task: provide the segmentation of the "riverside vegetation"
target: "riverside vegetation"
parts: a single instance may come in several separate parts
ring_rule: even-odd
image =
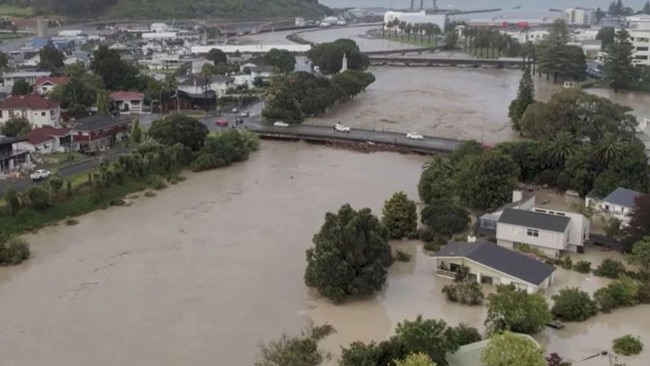
[[[147,189],[162,189],[169,183],[174,184],[183,180],[179,173],[188,168],[199,171],[226,166],[248,159],[250,153],[259,149],[259,140],[253,133],[245,130],[231,130],[209,134],[205,125],[190,117],[175,115],[154,122],[149,131],[149,139],[139,144],[132,153],[119,156],[117,161],[110,163],[102,162],[96,170],[88,175],[87,181],[76,188],[67,180],[65,190],[60,191],[64,183],[56,177],[49,181],[49,185],[33,186],[19,193],[13,188],[7,189],[3,195],[7,203],[0,211],[0,231],[4,235],[0,241],[0,264],[16,264],[29,257],[29,247],[22,241],[14,237],[4,237],[38,229],[44,226],[113,205],[123,205],[124,197],[133,192]]]

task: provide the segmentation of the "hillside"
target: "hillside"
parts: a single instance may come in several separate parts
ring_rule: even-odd
[[[209,18],[226,19],[266,19],[282,17],[305,16],[321,16],[327,11],[326,7],[319,5],[317,0],[0,0],[0,6],[19,8],[23,6],[30,6],[36,14],[48,15],[55,14],[64,16],[93,19],[98,18],[115,18],[124,19],[128,18],[151,19]]]

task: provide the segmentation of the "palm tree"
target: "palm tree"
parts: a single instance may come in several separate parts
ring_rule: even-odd
[[[412,32],[413,32],[413,25],[410,23],[409,23],[405,26],[405,30],[409,41],[410,41],[410,37]]]
[[[433,33],[433,25],[432,23],[428,23],[423,25],[423,30],[426,35],[427,35],[428,39],[428,43],[431,44],[431,36]]]
[[[592,153],[595,161],[606,167],[610,162],[622,159],[625,154],[625,141],[620,137],[612,133],[606,133],[602,140],[596,144]]]
[[[567,158],[573,155],[577,146],[574,138],[570,133],[563,131],[555,135],[553,139],[548,144],[544,150],[544,154],[546,162],[550,167],[557,168],[562,168]]]
[[[400,35],[403,36],[404,31],[407,25],[406,23],[407,22],[401,21],[398,26],[398,27],[400,31]]]

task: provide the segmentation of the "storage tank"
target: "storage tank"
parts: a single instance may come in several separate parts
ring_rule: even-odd
[[[49,32],[49,21],[46,19],[38,19],[36,25],[37,27],[36,31],[37,37],[47,37]]]

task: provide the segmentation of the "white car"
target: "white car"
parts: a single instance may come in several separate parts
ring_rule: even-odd
[[[276,127],[282,127],[284,128],[289,127],[289,124],[286,123],[281,121],[278,121],[273,124]]]
[[[344,125],[339,123],[338,123],[334,125],[334,129],[335,131],[340,132],[348,133],[351,131],[350,127]]]
[[[34,181],[36,181],[49,178],[51,176],[51,172],[47,170],[41,169],[39,169],[30,174],[30,179]]]
[[[423,135],[413,132],[409,133],[407,133],[406,137],[409,139],[421,140],[424,139]]]
[[[249,111],[243,111],[245,112],[241,112],[240,115],[241,118],[245,118],[250,116],[250,115]]]

